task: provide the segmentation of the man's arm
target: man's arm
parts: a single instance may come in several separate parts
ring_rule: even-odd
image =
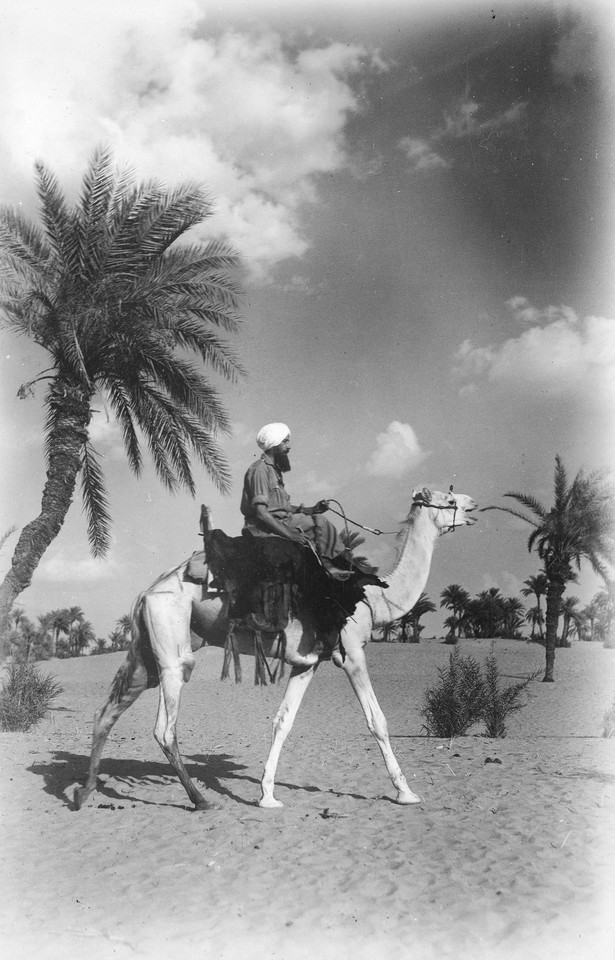
[[[259,503],[255,505],[255,515],[261,525],[275,534],[287,539],[299,542],[303,542],[307,539],[302,531],[297,529],[291,529],[272,515],[265,504]]]

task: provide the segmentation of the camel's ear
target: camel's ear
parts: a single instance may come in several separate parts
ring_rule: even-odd
[[[432,494],[430,490],[426,487],[424,487],[422,491],[422,496],[424,500],[428,503],[431,502],[432,498]]]

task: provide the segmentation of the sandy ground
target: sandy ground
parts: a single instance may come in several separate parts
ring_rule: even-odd
[[[420,714],[423,692],[447,660],[451,648],[431,640],[417,645],[372,644],[367,654],[374,685],[388,720],[394,749],[421,806],[399,808],[382,761],[345,676],[328,663],[318,671],[280,760],[277,795],[288,805],[282,810],[264,811],[255,806],[273,718],[282,690],[253,688],[249,662],[243,686],[218,682],[222,652],[208,648],[197,654],[197,668],[184,693],[179,736],[190,774],[222,804],[219,811],[194,814],[151,734],[158,693],[147,691],[113,729],[101,769],[101,788],[81,812],[71,809],[72,790],[87,768],[92,717],[124,655],[51,662],[47,667],[65,687],[50,718],[29,734],[0,734],[2,764],[0,892],[3,956],[10,958],[125,960],[132,958],[191,960],[407,960],[613,960],[615,950],[615,740],[601,739],[602,719],[615,694],[615,650],[579,643],[557,653],[556,684],[531,683],[524,709],[511,717],[507,739],[491,740],[477,734],[448,743],[424,736]],[[543,664],[542,648],[522,642],[498,641],[496,651],[501,673],[511,681]],[[490,649],[487,641],[465,641],[461,649],[481,659]]]

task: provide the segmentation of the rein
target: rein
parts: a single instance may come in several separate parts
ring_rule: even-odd
[[[378,536],[383,535],[396,535],[398,531],[383,531],[377,528],[372,528],[351,519],[347,517],[343,508],[340,502],[334,499],[326,499],[327,504],[335,503],[339,506],[340,510],[336,510],[329,506],[331,512],[341,517],[345,521],[346,526],[350,523],[366,531]]]
[[[336,510],[329,506],[331,512],[341,517],[344,521],[347,529],[349,523],[377,536],[384,535],[397,535],[398,531],[383,531],[377,528],[372,528],[357,521],[355,521],[347,517],[342,505],[339,501],[332,498],[326,500],[327,504],[336,503],[340,510]],[[456,530],[455,523],[458,506],[456,500],[452,496],[452,504],[440,505],[434,504],[424,499],[417,499],[413,501],[413,506],[426,507],[437,510],[446,510],[453,509],[453,522],[449,529]],[[453,492],[453,485],[448,489],[451,496]]]

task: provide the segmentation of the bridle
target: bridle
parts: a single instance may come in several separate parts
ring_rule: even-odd
[[[425,507],[437,510],[448,510],[453,509],[453,521],[444,532],[455,531],[456,527],[456,515],[459,508],[457,502],[453,496],[453,485],[451,484],[449,488],[449,493],[452,502],[442,505],[432,503],[420,495],[413,501],[412,506]],[[398,531],[383,531],[377,528],[372,528],[359,522],[348,518],[340,502],[332,498],[326,500],[327,504],[335,503],[340,508],[339,511],[329,506],[330,511],[343,518],[347,531],[349,523],[377,536],[384,535],[397,535]]]

